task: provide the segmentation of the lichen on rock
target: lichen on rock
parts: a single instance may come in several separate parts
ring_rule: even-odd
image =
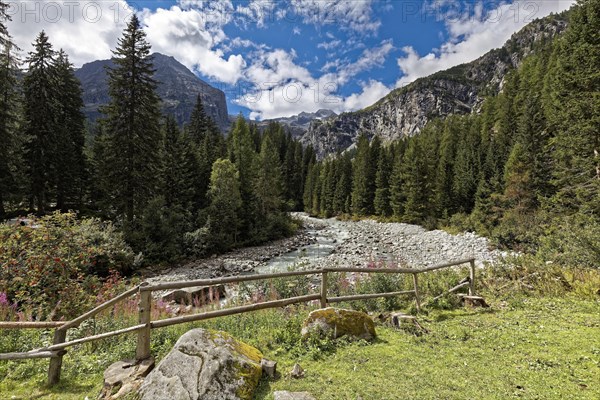
[[[371,340],[376,337],[375,326],[373,320],[366,314],[362,312],[350,310],[331,308],[326,308],[312,311],[304,322],[302,330],[302,336],[305,337],[315,333],[333,338],[338,338],[342,336],[347,336],[360,339]]]
[[[195,329],[186,333],[178,340],[173,349],[160,363],[157,367],[146,379],[140,390],[140,396],[142,400],[182,399],[197,400],[212,399],[235,400],[251,399],[260,379],[262,372],[260,362],[262,358],[261,352],[253,347],[237,340],[225,332],[217,332],[200,329]]]

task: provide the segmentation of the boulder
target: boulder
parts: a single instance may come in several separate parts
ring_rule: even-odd
[[[305,321],[302,330],[302,336],[306,337],[314,332],[334,338],[344,336],[348,336],[361,339],[370,340],[376,337],[375,326],[373,320],[366,314],[362,312],[356,311],[332,308],[326,308],[312,311]]]
[[[103,375],[104,381],[103,388],[97,400],[115,400],[123,398],[128,394],[136,392],[140,387],[144,379],[154,367],[154,358],[149,358],[139,362],[132,360],[125,360],[114,363],[107,368]]]
[[[261,377],[262,371],[261,364],[262,354],[256,349],[242,342],[236,340],[225,332],[217,332],[200,329],[194,329],[183,335],[177,342],[171,351],[147,377],[139,390],[140,400],[163,400],[167,399],[190,400],[204,400],[213,399],[226,400],[251,399]]]

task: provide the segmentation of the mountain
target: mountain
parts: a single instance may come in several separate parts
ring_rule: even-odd
[[[311,127],[311,125],[318,124],[327,119],[337,116],[336,112],[326,109],[321,109],[313,113],[300,112],[300,114],[289,117],[284,117],[260,121],[257,125],[262,128],[266,127],[270,123],[277,122],[287,127],[294,137],[300,137],[306,133]]]
[[[226,99],[223,91],[213,87],[199,78],[186,67],[174,58],[158,53],[153,53],[154,67],[156,71],[154,77],[159,83],[157,92],[162,100],[162,111],[166,114],[173,114],[180,124],[188,122],[198,94],[200,94],[206,111],[223,131],[228,129],[229,122]],[[74,73],[82,83],[83,97],[85,107],[84,111],[89,119],[94,120],[101,116],[98,110],[100,106],[108,103],[109,99],[106,67],[114,67],[114,63],[110,60],[99,60],[85,64]]]
[[[502,89],[504,78],[509,71],[518,67],[526,56],[534,52],[536,48],[566,30],[568,14],[565,12],[534,21],[512,36],[510,40],[502,47],[489,52],[473,62],[463,64],[418,80],[402,88],[396,89],[370,107],[355,112],[343,113],[336,117],[313,123],[301,139],[304,145],[312,144],[319,157],[348,148],[356,142],[359,133],[364,132],[370,137],[378,135],[384,142],[417,134],[431,119],[452,114],[465,114],[477,111],[486,96],[497,94]]]

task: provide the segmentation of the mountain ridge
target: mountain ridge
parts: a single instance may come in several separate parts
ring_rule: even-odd
[[[486,96],[496,94],[501,91],[506,74],[511,70],[517,68],[525,57],[535,51],[535,48],[563,32],[567,26],[568,11],[533,21],[516,33],[501,47],[490,51],[474,61],[453,67],[416,80],[408,85],[394,90],[371,106],[357,111],[344,113],[325,121],[313,123],[300,139],[304,145],[312,145],[320,158],[332,153],[349,148],[355,143],[360,133],[364,133],[371,138],[376,135],[386,142],[418,134],[429,120],[454,114],[466,114],[477,111]]]
[[[173,57],[164,55],[160,53],[153,53],[152,55],[155,72],[154,79],[159,82],[157,92],[162,101],[161,108],[164,114],[173,114],[180,125],[188,122],[192,111],[197,99],[197,94],[201,96],[206,113],[211,116],[222,131],[226,131],[230,124],[224,92],[212,86],[201,79]],[[85,106],[83,111],[90,120],[97,120],[101,115],[99,108],[110,101],[106,71],[106,67],[114,67],[114,63],[109,59],[107,60],[98,60],[85,64],[75,71],[75,76],[80,80],[83,92],[82,96]]]

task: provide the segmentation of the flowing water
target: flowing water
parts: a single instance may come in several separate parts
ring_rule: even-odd
[[[305,216],[300,216],[307,222],[317,226],[325,224],[325,227],[317,228],[309,228],[306,233],[315,238],[316,242],[293,251],[271,259],[266,265],[256,268],[256,272],[261,274],[281,272],[287,271],[305,263],[310,263],[318,267],[318,260],[329,256],[337,246],[349,237],[349,232],[344,225],[334,219],[322,220],[318,220]]]

